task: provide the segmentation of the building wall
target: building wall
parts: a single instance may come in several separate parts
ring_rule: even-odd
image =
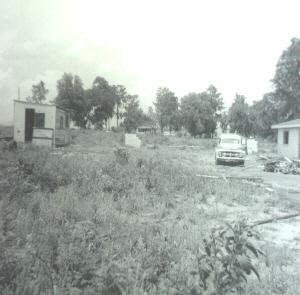
[[[55,127],[56,129],[65,129],[66,127],[66,115],[67,115],[65,111],[61,110],[60,108],[56,108],[56,120]],[[62,128],[61,128],[60,123],[62,117],[62,121],[63,125]]]
[[[285,156],[291,158],[299,158],[299,136],[300,128],[291,128],[289,129],[278,129],[278,152],[280,155]],[[288,144],[284,144],[284,131],[289,131],[289,139]]]
[[[14,104],[14,139],[18,142],[24,142],[25,140],[25,109],[29,108],[30,109],[34,109],[36,113],[44,113],[45,115],[45,128],[54,128],[55,124],[55,106],[49,105],[37,104],[33,104],[25,102],[15,101]]]
[[[107,122],[107,127],[105,126],[103,126],[107,128],[107,130],[112,130],[110,129],[114,127],[115,129],[117,126],[117,116],[115,115],[113,115],[113,117],[108,119]],[[121,126],[119,125],[123,122],[123,118],[119,118],[118,122],[118,126]]]
[[[69,116],[69,114],[59,108],[56,108],[56,114],[55,133],[55,145],[58,146],[62,146],[70,144],[70,132],[69,127],[66,126],[67,116]],[[70,123],[70,116],[69,118],[69,125]]]

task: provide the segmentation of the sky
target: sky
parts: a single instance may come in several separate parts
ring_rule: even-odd
[[[262,98],[263,94],[272,90],[271,80],[275,74],[276,64],[281,54],[290,45],[292,37],[300,37],[299,1],[237,0],[186,0],[182,1],[170,0],[25,0],[0,0],[0,124],[11,124],[13,120],[13,100],[17,99],[19,86],[21,100],[30,95],[32,85],[43,80],[49,90],[48,99],[52,100],[56,95],[56,82],[66,72],[80,76],[86,88],[90,88],[95,76],[102,76],[111,84],[123,84],[130,94],[137,94],[144,110],[153,105],[158,87],[167,87],[180,98],[190,92],[203,92],[211,83],[221,92],[226,106],[230,106],[236,93],[245,95],[249,103]]]

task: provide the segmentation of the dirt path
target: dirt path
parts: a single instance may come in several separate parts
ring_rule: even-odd
[[[279,173],[264,172],[262,166],[263,162],[259,161],[255,155],[249,155],[244,167],[225,165],[220,165],[216,166],[214,162],[214,154],[213,150],[204,150],[186,149],[172,152],[175,158],[178,157],[178,161],[188,167],[192,167],[201,174],[239,177],[249,178],[253,177],[262,179],[263,192],[261,196],[256,196],[255,202],[244,206],[235,202],[229,206],[225,204],[220,204],[218,209],[228,221],[238,217],[245,217],[252,221],[262,220],[293,213],[300,210],[300,176],[296,175],[286,175]],[[297,252],[297,256],[300,257],[300,217],[299,217],[259,226],[258,229],[265,241],[279,247],[285,247]],[[210,210],[210,204],[205,210]]]
[[[234,176],[249,177],[261,177],[265,183],[272,185],[273,188],[277,188],[286,189],[294,192],[298,191],[300,195],[300,175],[288,175],[280,173],[264,172],[261,166],[262,166],[263,162],[257,160],[255,155],[250,155],[245,163],[245,167],[232,166],[218,166],[217,170],[224,173]]]

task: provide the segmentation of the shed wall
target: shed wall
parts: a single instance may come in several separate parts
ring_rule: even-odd
[[[18,142],[24,142],[25,140],[25,109],[34,109],[36,113],[44,113],[45,115],[45,128],[54,128],[55,126],[55,106],[32,104],[15,101],[14,104],[14,140]]]
[[[66,127],[66,114],[67,116],[66,112],[58,108],[56,108],[56,127],[54,128],[58,129],[65,129]],[[60,124],[61,120],[62,117],[62,124],[63,124],[62,128],[61,128]]]
[[[283,156],[285,156],[291,158],[299,158],[299,134],[300,128],[291,128],[289,129],[278,129],[278,153]],[[289,139],[288,144],[284,144],[284,131],[289,131]]]

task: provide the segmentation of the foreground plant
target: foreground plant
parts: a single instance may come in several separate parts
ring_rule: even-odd
[[[251,230],[249,226],[244,220],[233,225],[227,224],[225,229],[213,229],[208,240],[204,240],[204,248],[202,252],[198,249],[197,258],[198,270],[192,274],[199,276],[199,287],[193,289],[192,293],[197,294],[214,295],[233,294],[231,293],[241,294],[247,281],[246,276],[254,273],[260,281],[260,277],[258,272],[255,268],[252,261],[264,253],[258,249],[250,240],[256,236]]]

